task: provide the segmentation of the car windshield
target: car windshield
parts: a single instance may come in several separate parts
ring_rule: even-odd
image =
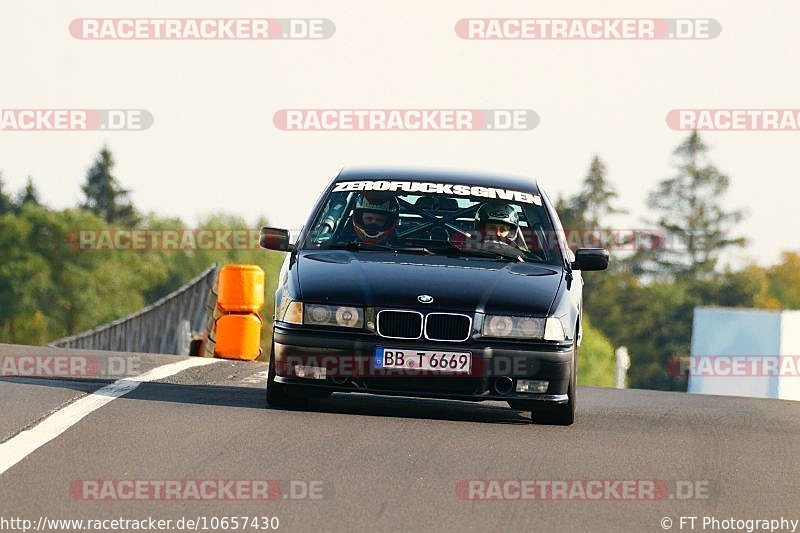
[[[335,183],[304,242],[303,249],[347,249],[360,252],[384,251],[462,257],[476,257],[500,261],[530,262],[560,265],[562,261],[550,219],[539,195],[533,193],[485,187],[409,182],[361,181]]]

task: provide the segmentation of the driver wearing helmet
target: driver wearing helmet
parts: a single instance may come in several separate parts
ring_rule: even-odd
[[[375,244],[384,242],[392,235],[398,222],[399,212],[399,204],[396,198],[392,195],[376,193],[362,193],[356,200],[353,212],[352,221],[355,232],[362,241]]]
[[[524,242],[521,237],[519,223],[519,216],[516,210],[512,205],[496,202],[491,202],[482,205],[477,211],[475,217],[475,227],[485,242],[499,242],[511,245],[521,249],[526,249]]]

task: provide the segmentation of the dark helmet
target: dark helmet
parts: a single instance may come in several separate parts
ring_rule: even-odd
[[[476,228],[482,230],[485,228],[488,223],[495,223],[508,225],[510,229],[508,239],[513,240],[516,238],[519,227],[519,215],[513,206],[503,203],[493,202],[484,204],[477,210],[475,217]]]
[[[397,225],[399,214],[399,203],[393,195],[367,192],[359,195],[355,202],[352,220],[354,229],[359,237],[365,242],[378,243],[383,241],[390,237]],[[385,216],[384,224],[368,223],[364,220],[364,214],[376,214]]]

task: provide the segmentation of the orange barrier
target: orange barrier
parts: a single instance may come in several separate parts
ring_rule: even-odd
[[[253,265],[232,265],[223,266],[209,295],[207,311],[209,317],[203,345],[205,355],[228,359],[253,360],[261,354],[260,339],[262,323],[259,313],[264,304],[264,272],[260,267]]]
[[[231,359],[254,360],[260,355],[260,344],[261,320],[257,314],[228,314],[219,318],[216,322],[216,337],[215,354],[220,357]]]
[[[218,280],[218,294],[217,305],[223,312],[232,313],[258,313],[264,305],[264,272],[260,267],[253,265],[225,265],[220,270]]]

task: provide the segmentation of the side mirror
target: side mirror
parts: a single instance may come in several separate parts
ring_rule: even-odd
[[[261,227],[259,243],[261,247],[266,249],[286,252],[290,252],[294,250],[294,246],[290,241],[289,230],[270,227]]]
[[[576,251],[575,256],[575,260],[571,265],[573,269],[584,271],[597,271],[607,269],[609,260],[609,251],[599,248],[583,248]]]

